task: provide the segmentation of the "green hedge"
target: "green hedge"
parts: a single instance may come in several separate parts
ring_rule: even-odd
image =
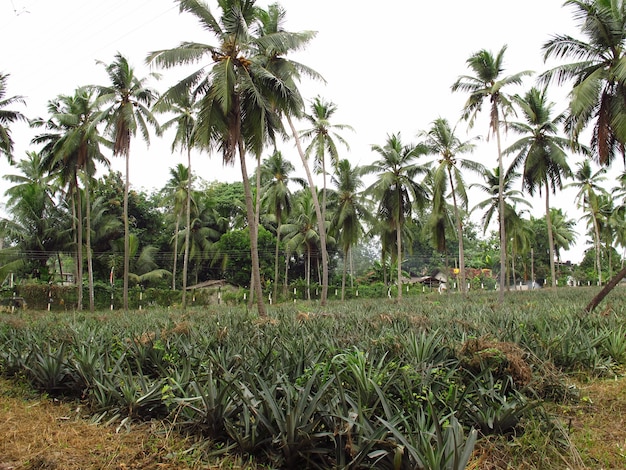
[[[27,308],[36,310],[69,311],[76,309],[78,293],[76,286],[66,286],[35,283],[25,283],[16,286],[12,289],[4,288],[1,292],[5,305],[10,305],[8,299],[14,296],[23,298]],[[235,305],[246,303],[250,292],[246,289],[229,286],[222,286],[189,291],[187,295],[187,304],[199,306],[220,304]],[[151,307],[179,307],[182,302],[182,291],[158,288],[141,289],[133,286],[129,291],[129,309],[141,309]],[[99,310],[108,309],[120,309],[123,304],[123,291],[121,282],[112,288],[108,283],[96,282],[94,286],[95,308]],[[359,299],[397,297],[397,287],[380,283],[364,284],[352,287],[346,286],[345,299]],[[273,303],[280,303],[307,300],[307,289],[303,282],[297,282],[288,287],[286,298],[282,294],[282,286],[277,299],[273,299]],[[403,288],[403,296],[417,296],[437,291],[437,288],[432,288],[418,284],[409,285],[405,284]],[[328,300],[337,300],[341,298],[341,285],[331,285],[328,291]],[[312,301],[320,300],[321,286],[313,283],[310,288]],[[89,308],[89,292],[86,284],[83,288],[83,308]],[[472,285],[472,289],[480,289],[480,283],[475,279]],[[269,301],[269,290],[263,294],[267,303]]]
[[[27,308],[38,310],[64,311],[76,309],[78,300],[78,290],[76,286],[68,286],[28,283],[15,286],[13,289],[3,289],[2,296],[5,300],[14,296],[23,298]],[[133,286],[129,291],[129,308],[134,309],[145,308],[149,306],[160,306],[165,307],[180,304],[182,296],[181,291],[176,291],[150,288],[145,290]],[[116,286],[112,289],[110,285],[103,283],[94,283],[94,299],[96,309],[110,309],[112,304],[114,309],[120,309],[123,303],[123,290],[121,286]],[[83,307],[89,307],[89,289],[84,285],[83,290]]]

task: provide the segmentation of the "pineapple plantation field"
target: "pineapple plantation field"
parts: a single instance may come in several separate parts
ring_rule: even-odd
[[[502,306],[497,303],[497,293],[472,292],[468,296],[423,294],[400,301],[376,299],[331,302],[325,309],[314,303],[272,305],[265,319],[243,307],[220,306],[182,311],[160,309],[125,312],[50,312],[21,311],[0,313],[0,469],[348,468],[415,469],[626,469],[626,383],[622,377],[626,360],[626,290],[618,286],[592,315],[583,311],[596,289],[580,288],[508,293]]]

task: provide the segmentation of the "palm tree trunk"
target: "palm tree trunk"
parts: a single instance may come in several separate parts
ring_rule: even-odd
[[[599,225],[595,213],[592,212],[592,218],[594,227],[595,243],[595,249],[596,267],[598,275],[598,285],[602,285],[602,276],[601,259],[600,238],[599,229]]]
[[[506,268],[505,275],[506,291],[509,292],[510,290],[510,271],[509,260],[510,258],[507,251],[506,260]]]
[[[342,287],[341,300],[344,301],[345,299],[346,276],[347,268],[348,257],[350,250],[349,245],[345,253],[343,266],[342,281]]]
[[[445,256],[445,263],[446,281],[447,284],[448,280],[448,276],[450,272],[449,265],[449,259],[448,254],[446,249]],[[447,293],[449,289],[446,288],[444,292]],[[432,288],[432,283],[431,286],[431,290]],[[449,287],[449,284],[446,286]]]
[[[327,186],[326,169],[325,162],[326,160],[322,154],[322,170],[323,184],[322,195],[321,214],[324,227],[326,226],[326,222],[327,190]]]
[[[511,257],[511,264],[512,278],[513,282],[514,290],[516,290],[516,283],[515,264],[515,251],[513,247],[511,249],[512,254]],[[513,244],[514,243],[510,244],[513,245]]]
[[[611,247],[607,241],[607,243],[605,248],[608,254],[608,277],[611,278],[612,276],[612,251]]]
[[[273,297],[275,302],[277,300],[277,296],[279,280],[279,257],[280,239],[281,217],[281,212],[282,211],[278,210],[276,215],[277,219],[276,241],[275,252],[275,259],[274,280]]]
[[[498,157],[499,179],[498,197],[499,217],[500,247],[500,277],[499,295],[498,299],[500,304],[504,304],[504,291],[506,268],[506,244],[505,221],[504,187],[504,172],[501,145],[500,124],[498,111],[496,107],[494,121],[496,134]]]
[[[249,298],[247,303],[247,307],[250,309],[253,307],[254,303],[254,293],[255,279],[254,274],[251,269],[250,278],[250,293]]]
[[[288,283],[288,279],[289,261],[290,257],[288,252],[286,249],[285,256],[285,272],[283,282],[283,296],[286,300],[287,295]]]
[[[317,282],[319,286],[322,282],[320,268],[319,256],[316,252],[316,258],[315,256],[316,263],[317,281]]]
[[[185,311],[187,298],[186,297],[187,285],[190,244],[191,220],[191,202],[192,180],[191,155],[191,150],[190,146],[187,150],[188,170],[188,183],[186,199],[186,222],[185,245],[183,268],[182,302],[183,311],[184,309]]]
[[[328,282],[328,255],[326,241],[326,229],[319,201],[306,156],[305,155],[299,138],[291,117],[287,115],[287,120],[295,140],[297,149],[302,161],[306,174],[316,212],[322,255],[322,267],[323,271],[322,282],[322,291],[320,303],[323,307],[327,304]]]
[[[535,289],[534,270],[534,248],[530,247],[530,283],[531,289]],[[528,278],[527,273],[528,267],[527,262],[526,260],[525,271],[525,276],[527,280]]]
[[[257,156],[256,179],[256,186],[255,203],[254,207],[255,211],[255,225],[257,232],[257,245],[258,243],[258,229],[260,226],[260,214],[261,206],[260,202],[261,184],[261,173],[260,169],[261,163],[261,155],[260,152]],[[250,308],[254,299],[254,292],[251,293],[249,304]],[[260,277],[260,271],[259,273],[259,279]],[[251,283],[253,280],[251,278]],[[258,254],[258,248],[257,251]]]
[[[76,268],[77,276],[77,310],[83,310],[83,242],[82,231],[83,227],[82,212],[82,204],[80,196],[80,192],[76,181],[75,180],[74,188],[76,211],[76,217],[77,221],[76,224],[77,246],[77,264]]]
[[[458,245],[459,259],[460,291],[463,295],[467,292],[466,285],[465,264],[464,253],[463,232],[462,223],[458,208],[453,178],[449,166],[447,169],[450,183],[457,229]]]
[[[65,282],[64,277],[63,266],[61,256],[59,251],[57,251],[57,259],[59,267],[59,271],[61,280],[61,285],[65,285],[64,282]]]
[[[388,283],[388,275],[386,267],[386,255],[385,251],[381,250],[381,267],[383,274],[383,283],[386,287]]]
[[[180,217],[177,213],[175,226],[174,243],[174,252],[173,265],[172,286],[172,290],[176,290],[176,276],[177,266],[178,244],[178,237],[180,222]]]
[[[353,250],[350,249],[349,253],[350,255],[349,260],[350,258],[350,277],[351,287],[353,290],[354,286],[354,275],[353,256]]]
[[[616,275],[616,276],[609,281],[605,286],[591,301],[586,307],[585,310],[586,312],[591,313],[599,304],[619,283],[626,275],[626,268],[622,268]]]
[[[327,181],[327,176],[325,162],[325,158],[322,154],[322,170],[323,182],[322,205],[322,214],[325,220],[326,213]]]
[[[124,260],[123,283],[123,305],[124,311],[128,311],[129,299],[128,299],[130,260],[129,214],[128,210],[129,188],[129,152],[127,152],[125,158],[125,179],[123,208],[124,228]]]
[[[307,243],[307,258],[305,270],[306,272],[305,274],[307,290],[307,298],[310,302],[311,298],[310,286],[311,270],[311,250]]]
[[[241,138],[238,144],[239,150],[240,164],[244,189],[244,193],[250,238],[252,269],[252,276],[253,284],[250,291],[256,296],[257,306],[259,316],[266,317],[267,315],[266,309],[264,304],[261,286],[258,250],[258,236],[253,198],[245,160],[245,150]]]
[[[397,257],[397,285],[398,289],[397,296],[398,300],[402,299],[402,247],[401,227],[399,221],[398,222],[396,228]]]
[[[88,278],[89,300],[89,307],[91,312],[95,312],[95,298],[94,287],[93,264],[93,256],[91,246],[91,216],[90,199],[89,176],[85,174],[85,190],[86,212],[86,246],[87,256]]]
[[[547,179],[545,183],[546,197],[546,221],[548,234],[549,244],[549,249],[550,265],[552,281],[552,287],[555,288],[557,284],[556,281],[555,258],[555,250],[553,234],[552,223],[550,215],[549,194],[549,184]]]

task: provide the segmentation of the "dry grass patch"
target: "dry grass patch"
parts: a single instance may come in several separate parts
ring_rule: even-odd
[[[626,378],[622,377],[614,379],[598,380],[580,385],[581,399],[577,405],[562,405],[559,409],[565,424],[569,429],[572,442],[578,450],[584,463],[588,468],[599,469],[626,469]]]
[[[522,387],[528,384],[532,378],[532,374],[530,366],[527,362],[528,354],[517,345],[513,343],[494,341],[487,338],[474,338],[466,341],[461,347],[459,353],[462,365],[475,373],[479,373],[485,369],[491,369],[493,373],[509,375],[518,386]]]
[[[130,430],[122,429],[117,432],[115,426],[96,425],[89,422],[85,412],[83,417],[79,403],[62,403],[46,397],[24,397],[22,389],[0,378],[0,470],[66,470],[143,469],[147,470],[228,468],[233,469],[255,468],[233,460],[212,465],[196,456],[199,452],[188,451],[194,447],[194,441],[168,432],[164,422],[134,423]]]

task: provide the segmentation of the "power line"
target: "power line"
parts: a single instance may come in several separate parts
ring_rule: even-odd
[[[29,95],[33,88],[39,88],[43,85],[40,70],[58,73],[56,65],[60,58],[70,59],[70,65],[63,68],[62,73],[70,77],[72,72],[84,68],[85,60],[95,60],[100,52],[145,28],[174,10],[177,5],[170,5],[141,21],[134,19],[142,12],[152,12],[149,6],[155,4],[149,0],[144,1],[129,11],[128,0],[120,0],[113,5],[109,2],[96,2],[96,8],[92,2],[82,2],[80,8],[61,17],[61,22],[53,25],[53,30],[57,35],[53,43],[74,45],[79,44],[94,44],[95,46],[76,56],[71,55],[72,46],[63,51],[59,50],[59,54],[46,52],[45,62],[35,62],[32,56],[24,55],[20,56],[15,67],[19,69],[29,69],[36,63],[38,72],[35,76],[37,77],[31,88],[27,88],[20,94]],[[126,28],[105,42],[108,38],[106,34],[115,30],[116,25],[131,24],[132,28]],[[104,25],[97,30],[93,30],[93,24],[102,24],[104,20]],[[33,15],[37,14],[37,10],[33,9]],[[41,51],[45,51],[45,43]]]

